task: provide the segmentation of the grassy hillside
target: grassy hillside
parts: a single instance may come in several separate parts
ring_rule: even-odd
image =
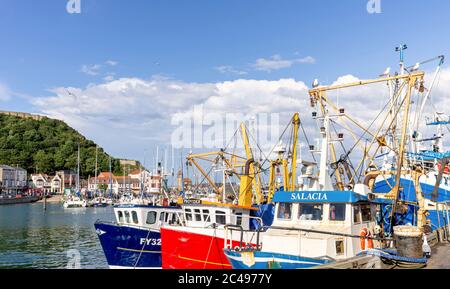
[[[62,121],[46,118],[39,120],[35,120],[28,118],[22,118],[14,116],[0,115],[0,164],[4,164],[12,166],[18,166],[28,170],[29,173],[42,172],[51,174],[58,170],[67,169],[76,170],[77,164],[77,154],[78,144],[80,144],[81,173],[82,177],[93,176],[95,171],[95,162],[96,144],[92,141],[88,140],[75,130]],[[109,171],[109,156],[100,147],[98,150],[98,161],[99,171]],[[118,160],[113,158],[112,161],[113,170],[115,174],[121,174],[121,168]]]

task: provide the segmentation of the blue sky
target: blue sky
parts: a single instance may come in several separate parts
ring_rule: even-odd
[[[187,83],[216,83],[238,79],[275,80],[293,78],[309,84],[317,77],[326,84],[335,81],[339,76],[350,74],[363,78],[375,77],[388,66],[395,67],[398,57],[393,48],[401,43],[409,44],[407,58],[414,62],[442,54],[449,55],[450,39],[450,2],[439,0],[381,0],[382,14],[369,14],[366,9],[367,0],[316,0],[312,1],[290,0],[135,0],[81,0],[82,14],[67,14],[65,0],[2,0],[0,10],[0,83],[9,90],[10,98],[0,102],[0,109],[35,112],[43,112],[43,106],[36,106],[32,99],[55,95],[50,90],[56,87],[83,88],[121,78],[151,79],[155,74]],[[112,146],[107,136],[98,136],[91,130],[83,131],[83,127],[68,119],[67,121],[114,153],[131,157],[141,156],[141,149]],[[257,59],[293,61],[287,67],[268,70],[257,69]],[[83,66],[90,68],[91,74],[83,72]],[[315,61],[296,62],[309,57]]]

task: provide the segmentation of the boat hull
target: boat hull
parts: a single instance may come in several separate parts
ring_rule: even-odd
[[[444,227],[448,225],[447,218],[447,214],[446,210],[437,211],[436,208],[426,208],[429,213],[427,218],[433,230],[436,230]],[[402,177],[400,183],[400,184],[403,189],[398,199],[412,203],[417,202],[415,189],[413,181],[409,178]],[[397,222],[393,225],[409,225],[415,226],[417,221],[416,214],[418,207],[415,205],[407,205],[408,211],[404,214],[396,214],[397,218]],[[392,177],[385,180],[380,180],[375,183],[374,192],[377,194],[385,194],[390,192],[391,188],[395,183],[395,181]],[[432,200],[432,193],[434,189],[433,181],[430,176],[429,178],[423,178],[420,183],[424,198],[429,201]],[[439,188],[437,197],[437,202],[450,202],[450,189],[443,183]],[[392,209],[390,205],[386,205],[382,207],[384,218],[383,222],[385,230],[390,230],[390,223],[389,218]]]
[[[162,250],[163,269],[210,269],[214,270],[231,269],[232,267],[224,253],[225,237],[225,230],[221,229],[199,229],[199,232],[194,232],[181,229],[165,228],[161,228]],[[233,239],[231,246],[236,247],[240,245],[240,240]]]
[[[24,204],[33,203],[39,201],[40,198],[37,196],[30,196],[32,197],[14,198],[0,198],[0,205],[7,205]]]
[[[329,263],[329,261],[320,259],[308,258],[284,254],[264,252],[257,251],[245,253],[233,251],[229,249],[225,249],[224,252],[226,256],[233,268],[242,270],[246,269],[257,270],[280,269],[306,269]]]
[[[140,228],[121,226],[109,223],[98,222],[94,225],[109,266],[112,269],[160,269],[162,264],[161,253],[161,237],[159,231]]]

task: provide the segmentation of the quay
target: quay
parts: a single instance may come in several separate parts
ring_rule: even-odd
[[[450,269],[450,242],[445,242],[447,243],[441,243],[437,245],[432,248],[432,255],[430,259],[426,268],[427,269]]]
[[[362,256],[353,258],[348,260],[340,261],[330,264],[323,265],[313,268],[316,269],[450,269],[450,228],[448,227],[445,229],[441,229],[432,233],[427,235],[428,242],[432,249],[431,257],[425,266],[418,264],[412,264],[405,266],[398,266],[394,264],[389,264],[383,261],[380,257],[374,256]]]
[[[51,197],[46,199],[46,203],[61,203],[62,201],[62,195],[55,195]],[[37,202],[39,203],[44,203],[44,199],[42,199]]]

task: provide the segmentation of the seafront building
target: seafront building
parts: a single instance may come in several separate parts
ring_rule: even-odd
[[[59,171],[54,174],[56,175],[50,176],[42,173],[38,174],[31,174],[31,183],[30,187],[34,189],[38,189],[47,194],[63,194],[64,190],[69,189],[74,189],[76,185],[76,181],[77,175],[73,172],[69,170],[62,170],[64,171]]]
[[[132,193],[136,195],[142,192],[150,194],[159,193],[161,188],[161,176],[153,174],[145,170],[136,170],[128,172],[130,173],[126,176],[116,176],[108,172],[103,172],[98,175],[97,178],[93,177],[89,178],[88,183],[88,191],[94,191],[98,190],[103,191],[112,191],[113,194],[126,193]]]
[[[27,170],[17,167],[13,167],[5,165],[0,165],[0,193],[11,194],[23,191],[27,188]]]

